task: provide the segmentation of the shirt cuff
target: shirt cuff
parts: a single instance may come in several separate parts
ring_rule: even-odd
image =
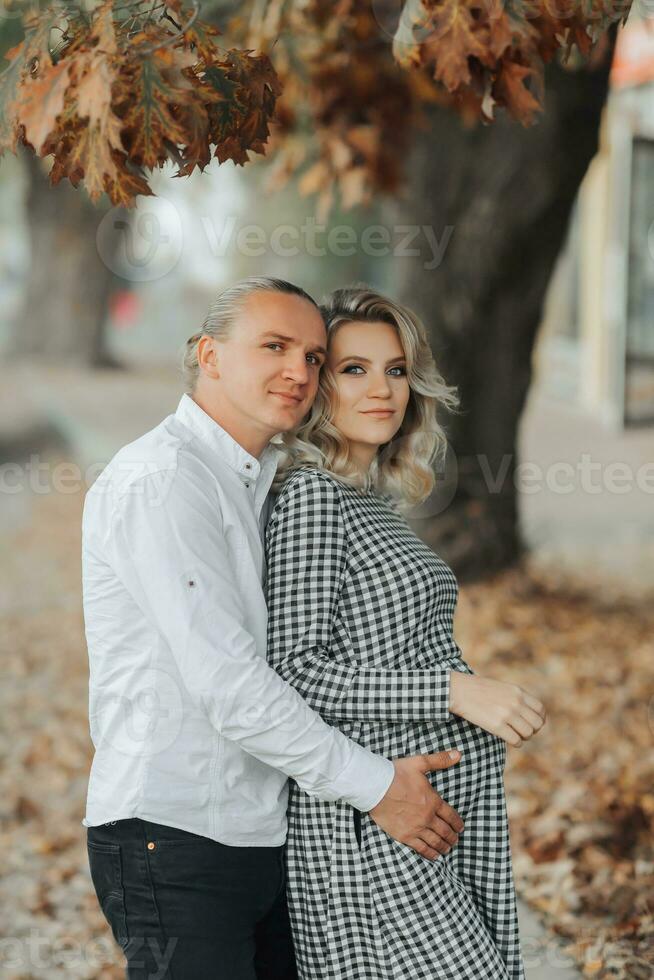
[[[356,743],[352,742],[354,750],[349,764],[341,774],[339,784],[343,787],[340,798],[362,812],[367,812],[375,807],[387,792],[395,776],[395,769],[392,761],[374,754]]]

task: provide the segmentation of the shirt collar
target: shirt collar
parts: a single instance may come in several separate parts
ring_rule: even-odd
[[[277,467],[279,457],[283,454],[271,444],[267,445],[258,459],[249,453],[224,429],[212,418],[187,394],[183,394],[174,415],[235,471],[243,477],[256,481],[260,475],[273,475]]]

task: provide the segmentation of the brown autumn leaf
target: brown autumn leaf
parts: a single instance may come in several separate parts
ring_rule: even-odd
[[[63,110],[65,93],[69,83],[69,64],[64,61],[57,64],[46,63],[35,77],[27,76],[21,87],[21,122],[24,127],[26,141],[32,145],[37,154],[41,153],[42,148],[48,136],[55,127],[57,117]]]
[[[6,53],[5,57],[10,63],[2,72],[0,78],[0,158],[7,148],[15,153],[19,134],[24,123],[20,116],[20,105],[25,98],[30,129],[37,140],[43,143],[52,126],[43,134],[50,118],[54,126],[54,117],[50,115],[40,127],[36,121],[38,106],[33,100],[34,91],[29,85],[38,75],[47,77],[51,82],[61,86],[63,72],[49,73],[52,66],[49,45],[50,34],[61,22],[61,10],[51,5],[36,12],[30,11],[24,17],[25,39]],[[41,95],[47,95],[47,83],[41,87]],[[53,105],[58,105],[59,92],[54,99]]]
[[[471,9],[459,0],[443,0],[433,11],[430,19],[423,29],[427,35],[422,43],[421,58],[434,63],[434,78],[443,84],[450,93],[469,84],[471,80],[470,64],[469,59],[476,57],[482,62],[489,57],[488,39],[483,33],[483,24],[474,17]]]
[[[118,50],[112,15],[112,4],[106,1],[98,9],[89,38],[92,49],[76,57],[73,63],[75,72],[77,100],[77,113],[81,119],[88,118],[89,127],[98,127],[100,136],[106,138],[110,146],[116,149],[121,149],[120,130],[122,124],[112,109],[112,85],[115,80],[116,60]]]
[[[248,150],[262,153],[269,136],[269,126],[281,88],[279,80],[267,55],[255,55],[248,51],[229,49],[210,76],[211,83],[221,94],[230,93],[230,99],[213,103],[209,108],[211,142],[216,144],[215,155],[222,163],[228,158],[239,165],[248,161]]]
[[[117,106],[128,141],[130,158],[136,165],[150,169],[164,165],[170,156],[165,141],[183,145],[186,141],[186,131],[176,107],[183,106],[188,109],[195,104],[192,83],[181,72],[176,62],[174,49],[161,47],[134,59],[117,80]],[[143,37],[147,44],[149,34]]]
[[[493,94],[497,101],[510,109],[513,113],[527,124],[533,120],[535,114],[540,108],[540,103],[530,91],[524,86],[524,81],[534,73],[532,69],[513,62],[505,62],[502,66],[493,86]]]

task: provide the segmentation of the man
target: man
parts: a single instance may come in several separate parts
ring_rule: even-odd
[[[390,761],[373,755],[324,722],[265,662],[266,610],[262,587],[264,506],[279,451],[269,444],[273,435],[296,427],[313,404],[327,337],[317,305],[300,289],[282,281],[260,278],[243,281],[224,291],[211,307],[200,334],[189,339],[184,364],[189,386],[174,415],[120,451],[86,495],[83,524],[84,611],[90,662],[90,724],[95,749],[85,818],[91,872],[99,902],[127,958],[129,980],[166,977],[177,980],[292,980],[296,975],[284,893],[287,776],[323,800],[344,799],[373,818],[387,833],[431,859],[451,848],[464,824],[431,787],[424,773],[459,760],[444,753]]]

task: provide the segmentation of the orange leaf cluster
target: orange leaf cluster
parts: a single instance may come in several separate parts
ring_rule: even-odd
[[[398,187],[410,147],[412,129],[418,118],[418,102],[414,94],[416,80],[393,61],[388,36],[382,32],[371,0],[339,0],[329,5],[321,0],[306,0],[295,7],[283,8],[279,20],[268,20],[262,29],[248,34],[247,43],[264,49],[274,39],[275,66],[284,84],[276,118],[277,125],[271,148],[275,161],[269,185],[279,187],[303,164],[307,164],[298,185],[302,194],[318,194],[318,215],[324,220],[334,202],[336,189],[344,209],[370,201],[375,192],[390,193]],[[304,146],[307,130],[313,141],[313,158],[307,160]]]
[[[613,22],[626,19],[631,0],[523,0],[519,3],[487,0],[407,0],[394,38],[393,51],[399,64],[427,70],[455,101],[464,102],[469,112],[479,118],[492,118],[494,106],[506,108],[517,121],[529,126],[543,106],[543,66],[560,51],[566,61],[574,44],[584,57],[590,54],[594,44]]]
[[[137,194],[151,195],[146,172],[173,160],[178,166],[177,177],[205,168],[213,156],[242,165],[248,160],[248,151],[263,153],[280,85],[268,56],[216,47],[217,28],[197,20],[181,6],[183,0],[170,0],[165,9],[168,19],[122,18],[114,0],[103,0],[90,17],[70,14],[70,8],[53,5],[26,18],[24,41],[7,54],[11,64],[0,78],[0,103],[5,107],[0,130],[0,153],[26,143],[40,156],[52,155],[51,183],[67,178],[75,187],[82,181],[92,201],[106,191],[113,204],[133,206]],[[60,46],[53,51],[50,45],[54,30],[62,36]]]
[[[319,195],[319,214],[326,217],[338,189],[343,207],[368,202],[374,194],[397,191],[415,125],[420,125],[426,102],[452,105],[465,120],[492,120],[497,106],[525,125],[532,124],[543,105],[543,66],[557,54],[568,60],[574,46],[581,57],[589,57],[611,24],[627,17],[630,0],[405,0],[398,19],[398,0],[273,0],[244,3],[239,22],[245,24],[245,50],[216,47],[217,29],[200,21],[182,6],[185,0],[161,0],[162,16],[136,15],[140,0],[105,0],[91,13],[70,14],[75,0],[56,0],[26,20],[26,39],[9,53],[10,65],[0,77],[0,153],[25,141],[41,155],[53,154],[52,182],[66,177],[76,186],[82,179],[93,200],[105,190],[114,203],[131,205],[137,193],[149,194],[146,171],[172,160],[178,164],[177,177],[205,167],[212,156],[244,165],[250,152],[263,153],[283,81],[285,97],[277,109],[276,161],[270,184],[278,186],[305,164],[299,189]],[[252,48],[274,51],[275,70],[266,54],[253,55]],[[313,157],[308,159],[306,135],[314,136]],[[52,33],[62,37],[56,52],[50,50]]]
[[[524,126],[533,123],[543,106],[543,66],[557,54],[568,60],[574,46],[586,58],[611,24],[627,16],[631,0],[422,0],[406,0],[402,6],[395,0],[291,0],[284,4],[269,4],[271,13],[253,26],[247,40],[262,49],[274,44],[275,64],[285,86],[278,113],[281,124],[280,137],[272,143],[276,158],[272,180],[279,185],[305,164],[299,189],[319,195],[319,212],[324,218],[338,189],[343,207],[368,202],[375,193],[397,191],[413,128],[420,125],[425,104],[436,103],[453,107],[467,122],[492,120],[496,107],[503,108]],[[314,157],[307,161],[306,131],[314,138]]]

